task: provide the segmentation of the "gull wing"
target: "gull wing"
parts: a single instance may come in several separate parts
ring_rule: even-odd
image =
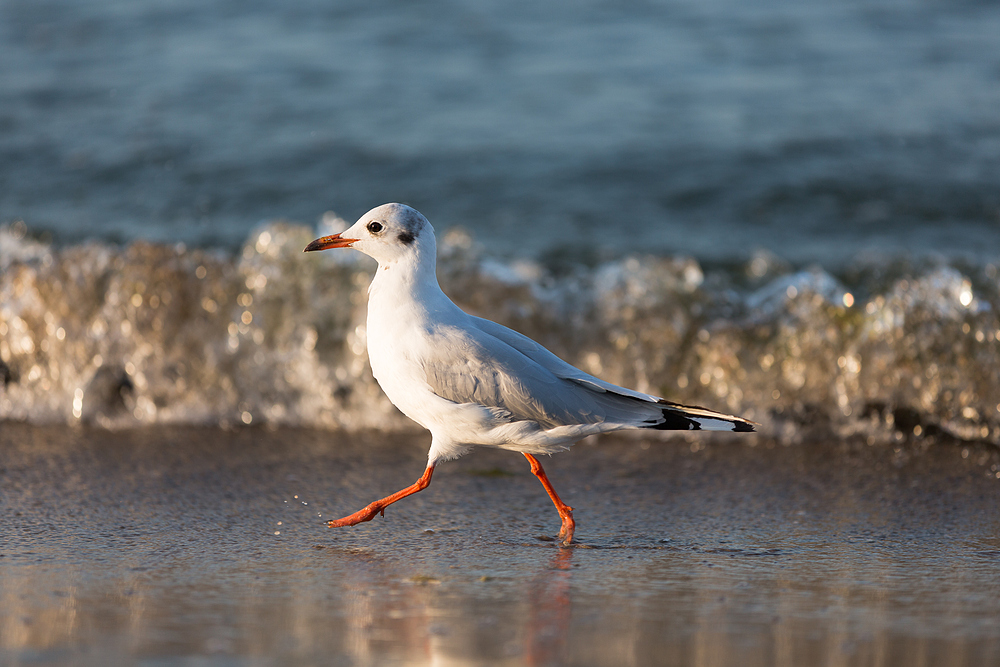
[[[673,429],[753,430],[746,420],[699,408],[678,405],[659,398],[613,385],[585,373],[562,360],[528,337],[488,320],[469,316],[467,321],[471,326],[443,326],[431,336],[436,339],[421,356],[427,382],[435,394],[456,403],[473,403],[501,410],[513,420],[532,420],[547,428],[579,424],[609,423],[640,428]]]
[[[586,373],[566,362],[530,338],[513,330],[486,319],[476,317],[472,317],[473,322],[479,329],[509,345],[525,356],[560,378],[582,384],[597,392],[609,392],[641,400],[655,403],[661,400],[658,396],[646,394],[609,383]]]
[[[537,422],[544,428],[579,424],[608,423],[639,426],[659,422],[661,411],[655,403],[610,394],[602,389],[561,377],[549,368],[501,339],[478,327],[442,326],[435,331],[420,360],[429,386],[436,395],[456,403],[473,403],[500,410],[510,419],[516,421],[528,420]],[[537,346],[543,352],[559,362],[557,357]]]

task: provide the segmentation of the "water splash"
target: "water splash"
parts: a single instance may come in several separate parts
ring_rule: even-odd
[[[440,276],[444,290],[470,312],[495,319],[534,338],[574,364],[607,380],[670,398],[745,414],[782,439],[795,442],[817,432],[884,442],[937,436],[1000,443],[1000,287],[995,266],[959,266],[937,261],[918,266],[864,259],[839,279],[817,266],[797,272],[777,258],[757,253],[744,267],[707,271],[691,258],[638,256],[556,272],[530,260],[500,261],[490,257],[464,232],[452,229],[441,238]],[[351,251],[305,254],[301,250],[315,236],[345,229],[345,222],[329,214],[317,230],[284,222],[265,223],[252,233],[239,253],[139,242],[123,248],[94,242],[58,249],[29,238],[21,224],[0,228],[0,419],[45,423],[84,423],[114,428],[156,423],[239,424],[394,430],[414,427],[387,402],[371,375],[365,348],[366,291],[374,265],[368,258]]]

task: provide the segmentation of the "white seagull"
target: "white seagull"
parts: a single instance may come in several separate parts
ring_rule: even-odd
[[[438,463],[458,458],[478,445],[521,451],[552,500],[563,522],[558,537],[564,547],[572,542],[575,526],[571,508],[557,496],[536,456],[565,450],[585,436],[627,429],[754,431],[754,422],[699,407],[687,406],[605,382],[572,366],[526,336],[491,321],[466,314],[442,292],[436,276],[436,243],[432,226],[421,213],[405,205],[392,203],[373,208],[346,231],[312,241],[304,251],[351,247],[370,256],[379,264],[368,292],[367,345],[373,374],[386,395],[401,412],[430,431],[432,438],[426,470],[416,483],[341,519],[328,521],[330,527],[350,526],[373,519],[389,505],[428,486]]]

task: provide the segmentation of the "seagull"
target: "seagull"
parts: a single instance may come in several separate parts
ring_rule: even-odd
[[[432,433],[426,469],[415,483],[348,516],[327,522],[330,527],[352,526],[372,519],[396,501],[427,488],[437,464],[460,457],[478,445],[521,452],[554,504],[563,522],[558,537],[561,546],[570,546],[574,535],[573,508],[561,501],[536,456],[563,451],[586,436],[628,429],[754,431],[755,422],[699,407],[683,405],[603,381],[572,366],[528,337],[492,321],[467,314],[448,298],[439,286],[436,274],[436,242],[432,226],[420,212],[404,204],[390,203],[372,209],[344,232],[316,239],[305,247],[304,252],[350,247],[374,258],[379,264],[369,289],[367,324],[367,346],[372,372],[387,397],[402,413]]]

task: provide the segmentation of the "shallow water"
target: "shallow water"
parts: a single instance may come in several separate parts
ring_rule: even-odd
[[[551,541],[559,519],[520,455],[482,450],[440,467],[430,488],[389,508],[384,517],[351,529],[329,530],[322,523],[412,482],[422,472],[427,438],[366,433],[347,436],[304,430],[147,429],[121,432],[7,425],[0,432],[0,513],[0,662],[12,665],[200,664],[205,665],[413,664],[746,665],[986,665],[1000,661],[1000,455],[987,446],[887,447],[816,441],[785,447],[755,436],[660,440],[600,438],[544,462],[555,487],[576,510],[578,545],[558,550]]]

